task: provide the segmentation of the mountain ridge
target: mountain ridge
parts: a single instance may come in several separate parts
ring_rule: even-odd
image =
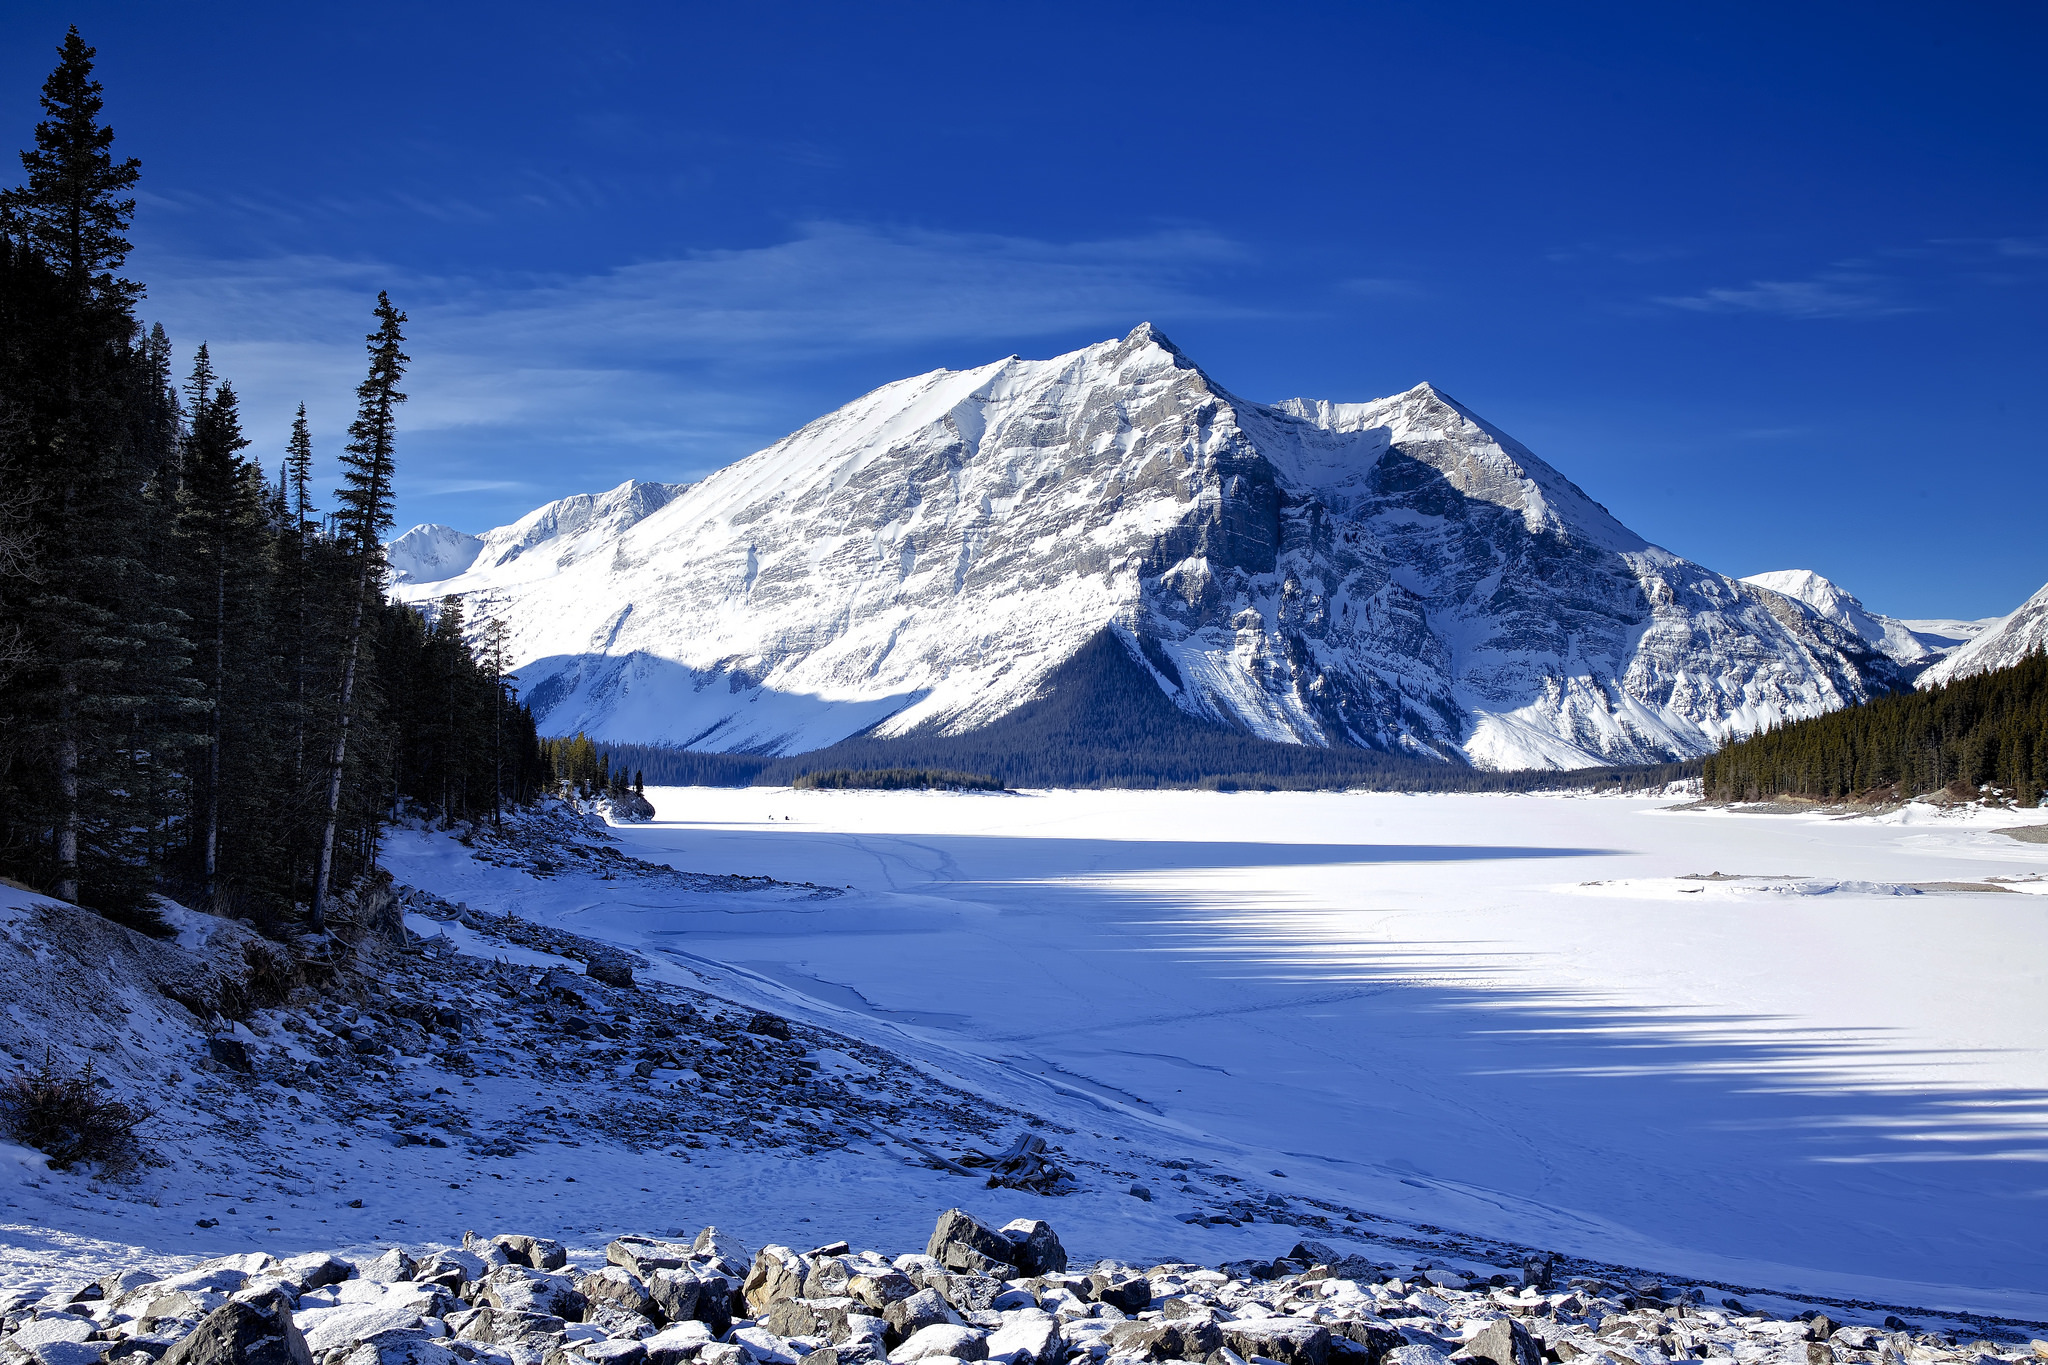
[[[550,731],[731,752],[802,753],[856,734],[967,733],[1035,699],[1044,680],[1104,627],[1115,627],[1174,706],[1212,724],[1287,743],[1368,749],[1488,767],[1574,767],[1692,757],[1761,725],[1827,711],[1902,683],[1899,667],[1852,632],[1780,595],[1709,571],[1644,540],[1553,467],[1428,383],[1371,403],[1253,403],[1232,394],[1148,324],[1123,337],[1039,362],[1013,357],[963,371],[936,370],[884,385],[631,517],[578,531],[566,556],[536,544],[439,580],[400,583],[403,596],[463,595],[471,618],[505,617],[530,701]]]

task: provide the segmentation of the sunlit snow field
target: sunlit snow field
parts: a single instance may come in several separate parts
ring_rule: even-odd
[[[1485,796],[1071,792],[1003,795],[654,789],[658,822],[617,831],[635,853],[696,871],[770,874],[855,888],[804,910],[643,903],[648,893],[581,882],[550,918],[774,982],[815,1019],[1007,1067],[1026,1099],[1048,1081],[1208,1158],[1285,1171],[1289,1189],[1560,1248],[1742,1282],[1866,1290],[1910,1302],[1918,1284],[2019,1291],[2009,1308],[2024,1312],[2048,1277],[2048,886],[2048,846],[2012,841],[1991,825],[2039,822],[2040,812],[1950,820],[1923,809],[1876,820],[1672,811],[1672,801]],[[1910,884],[2017,878],[2012,891],[1908,891]],[[1688,881],[1713,872],[1784,880]]]

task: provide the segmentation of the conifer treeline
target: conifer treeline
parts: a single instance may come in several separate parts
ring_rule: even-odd
[[[180,386],[168,336],[137,321],[143,286],[121,277],[140,166],[114,158],[90,49],[73,28],[60,49],[20,186],[0,192],[0,873],[147,928],[156,923],[149,901],[158,892],[272,925],[320,926],[321,901],[373,867],[380,820],[404,797],[472,818],[534,793],[542,773],[532,717],[508,692],[502,636],[487,627],[474,647],[455,602],[427,616],[385,597],[381,538],[389,530],[403,317],[381,294],[334,515],[322,517],[310,494],[314,442],[301,407],[274,483],[249,452],[236,393],[200,345]]]
[[[1960,679],[1938,688],[1880,697],[1864,705],[1788,725],[1730,745],[1704,760],[1703,781],[1708,799],[1750,801],[1786,796],[1838,801],[1879,791],[1902,799],[1959,785],[1973,792],[1988,785],[2027,807],[2038,806],[2048,785],[2048,652],[2007,668]]]

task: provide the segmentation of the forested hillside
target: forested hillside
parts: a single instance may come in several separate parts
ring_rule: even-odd
[[[2012,667],[1973,676],[1925,691],[1907,691],[1765,733],[1731,745],[1704,761],[1705,795],[1719,801],[1751,801],[1784,796],[1836,801],[1875,793],[1902,799],[1955,786],[1970,793],[1989,785],[2027,807],[2040,804],[2048,787],[2048,654],[2037,654]]]
[[[467,632],[458,607],[426,615],[385,598],[382,540],[390,525],[405,316],[380,294],[332,510],[316,507],[311,487],[316,437],[300,413],[273,479],[243,434],[238,395],[199,344],[180,367],[165,329],[140,320],[144,285],[123,277],[140,164],[117,158],[89,48],[73,28],[46,84],[23,183],[0,194],[0,874],[148,929],[157,892],[268,924],[321,924],[327,899],[373,867],[379,823],[402,797],[470,817],[531,794],[542,775],[531,716],[513,699],[492,631]]]

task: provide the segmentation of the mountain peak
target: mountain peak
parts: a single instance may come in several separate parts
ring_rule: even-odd
[[[1185,358],[1185,354],[1148,320],[1140,323],[1129,332],[1123,340],[1126,345],[1138,345],[1151,344],[1174,355]]]

